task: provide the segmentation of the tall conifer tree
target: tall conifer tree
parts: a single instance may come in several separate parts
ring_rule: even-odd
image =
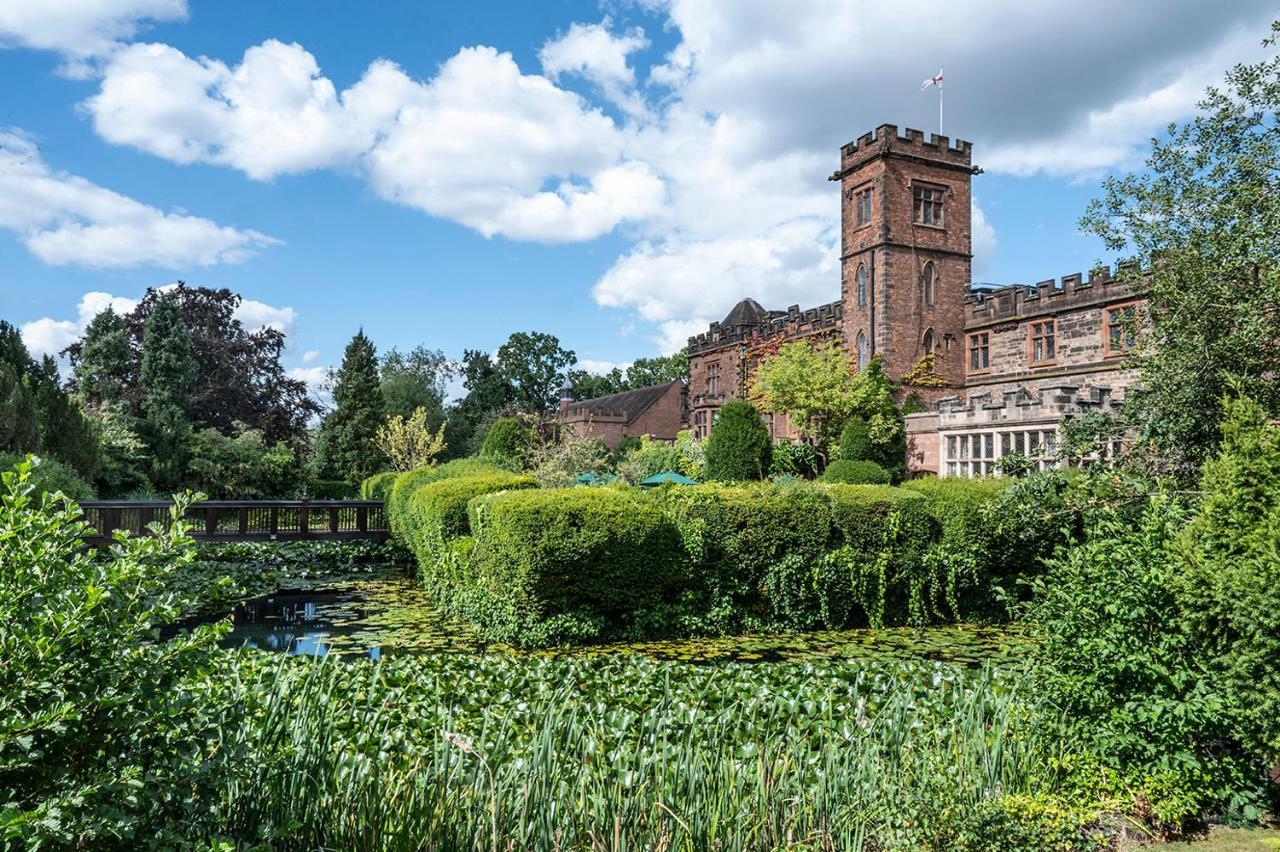
[[[346,347],[341,367],[336,374],[333,392],[335,407],[323,421],[316,441],[315,468],[320,477],[355,483],[385,468],[386,459],[375,443],[375,436],[385,417],[384,401],[381,393],[379,371],[375,347],[361,329]]]
[[[183,323],[176,298],[165,296],[159,300],[144,329],[140,377],[140,384],[144,394],[142,401],[143,431],[152,456],[152,482],[161,489],[174,489],[182,483],[189,455],[192,433],[189,410],[191,389],[196,379],[197,368],[190,335]]]
[[[94,407],[119,401],[126,386],[132,355],[130,344],[123,318],[109,307],[94,317],[86,329],[74,370],[73,384],[78,396],[88,406]]]

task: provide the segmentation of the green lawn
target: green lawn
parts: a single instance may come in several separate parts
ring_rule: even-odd
[[[1146,848],[1153,850],[1183,850],[1201,852],[1277,852],[1280,848],[1280,831],[1260,829],[1243,830],[1239,829],[1214,828],[1206,838],[1194,841],[1161,843]]]

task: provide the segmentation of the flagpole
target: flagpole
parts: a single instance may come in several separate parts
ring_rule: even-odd
[[[943,87],[940,83],[938,87],[939,93],[939,136],[943,136]]]

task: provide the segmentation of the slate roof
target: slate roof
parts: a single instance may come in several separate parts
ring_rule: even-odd
[[[729,328],[741,325],[759,325],[765,323],[769,318],[770,312],[752,298],[745,298],[735,305],[721,323],[722,327]]]
[[[674,385],[681,383],[682,379],[676,379],[672,382],[635,389],[586,400],[575,401],[568,406],[565,413],[571,413],[578,417],[584,413],[591,415],[600,415],[622,413],[627,424],[634,422],[639,416],[662,397]]]

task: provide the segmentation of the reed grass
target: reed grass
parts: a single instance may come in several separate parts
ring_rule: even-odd
[[[1028,730],[1016,689],[994,672],[965,673],[940,665],[857,666],[849,664],[697,667],[638,659],[524,661],[436,657],[374,665],[285,660],[268,668],[248,667],[238,675],[247,698],[239,719],[227,718],[215,750],[229,768],[210,808],[206,834],[287,849],[414,850],[488,849],[691,850],[945,848],[956,824],[997,797],[1044,789],[1044,745]]]

